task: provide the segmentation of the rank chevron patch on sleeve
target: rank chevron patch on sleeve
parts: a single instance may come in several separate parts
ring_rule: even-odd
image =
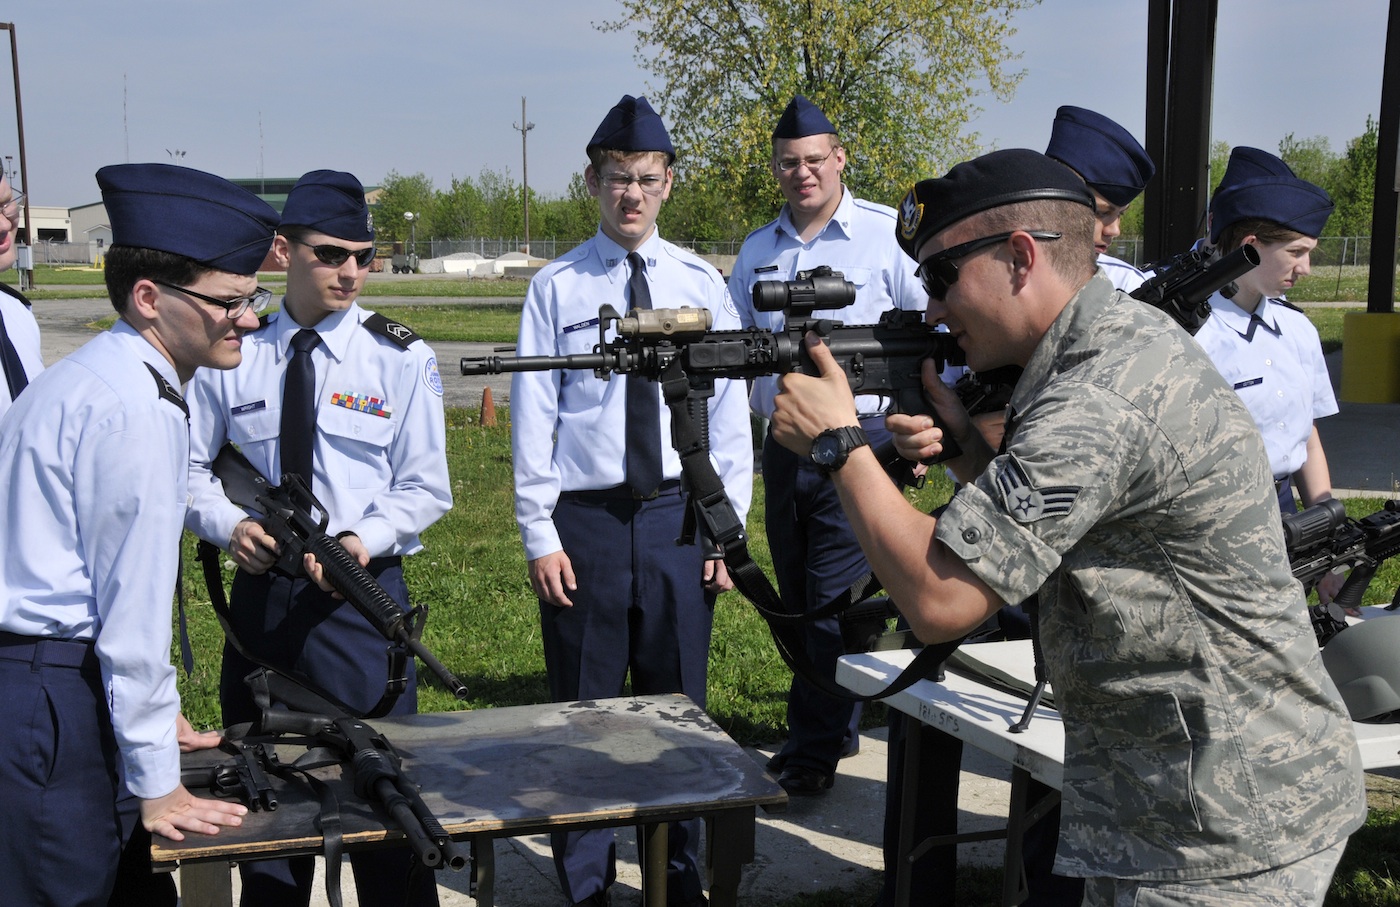
[[[1013,518],[1022,523],[1029,523],[1051,516],[1064,516],[1070,512],[1081,489],[1073,486],[1052,487],[1041,489],[1034,487],[1024,469],[1013,456],[1007,456],[998,474],[997,482],[1003,496],[1005,509]]]

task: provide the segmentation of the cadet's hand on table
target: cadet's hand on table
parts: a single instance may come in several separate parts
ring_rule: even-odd
[[[571,607],[573,603],[566,592],[577,590],[576,579],[570,559],[562,549],[529,561],[528,566],[530,581],[535,594],[540,600],[559,607]]]
[[[195,797],[181,783],[171,793],[158,798],[142,800],[140,807],[143,826],[149,831],[175,841],[183,841],[185,831],[209,835],[218,834],[220,826],[238,827],[248,809],[240,803]]]
[[[266,532],[262,524],[254,519],[248,518],[238,522],[231,535],[228,552],[236,565],[251,574],[258,575],[266,572],[276,561],[279,550],[276,540]]]
[[[181,752],[185,753],[217,747],[223,739],[222,732],[215,730],[200,732],[196,731],[181,712],[177,717],[177,741]]]

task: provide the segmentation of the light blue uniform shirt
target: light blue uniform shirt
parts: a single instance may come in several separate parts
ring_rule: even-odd
[[[328,533],[355,532],[372,557],[413,554],[423,547],[418,535],[450,509],[452,500],[446,460],[443,391],[434,353],[425,341],[416,340],[406,349],[361,325],[372,313],[356,304],[325,317],[315,328],[323,342],[311,352],[316,373],[316,432],[313,448],[313,492],[327,510]],[[199,536],[226,549],[234,528],[248,513],[228,500],[208,466],[226,441],[234,441],[255,467],[275,484],[281,482],[281,403],[292,338],[302,327],[283,311],[270,315],[265,326],[244,336],[242,364],[230,371],[199,370],[189,391],[192,426],[190,469],[191,506],[185,525]]]
[[[792,281],[797,274],[826,264],[856,286],[856,302],[843,309],[814,311],[813,318],[832,318],[848,325],[873,324],[892,307],[919,312],[927,308],[927,296],[915,275],[916,265],[900,248],[895,237],[897,214],[892,208],[856,198],[843,188],[842,200],[832,217],[816,236],[804,244],[785,204],[777,219],[752,232],[743,243],[729,279],[729,290],[744,326],[781,331],[784,325],[783,312],[758,312],[752,305],[752,285],[761,280]],[[750,403],[754,411],[765,418],[771,418],[778,384],[777,375],[755,379]],[[889,402],[878,394],[857,397],[857,409],[863,417],[882,413]],[[945,372],[945,381],[958,377]]]
[[[532,560],[562,549],[552,515],[561,492],[606,489],[625,482],[626,375],[613,374],[604,382],[587,369],[514,373],[511,389],[511,417],[516,513],[527,559]],[[592,353],[599,340],[599,307],[607,303],[623,315],[629,307],[627,251],[600,231],[595,237],[547,265],[532,279],[523,309],[517,349],[519,356],[556,356]],[[718,271],[706,262],[653,234],[637,251],[643,256],[654,308],[704,307],[712,311],[712,330],[738,330],[739,320]],[[743,380],[719,379],[708,407],[712,460],[741,522],[746,519],[752,487],[753,447]],[[662,462],[664,479],[680,479],[681,462],[671,445],[670,412],[661,405]]]
[[[179,700],[170,658],[172,600],[176,587],[181,526],[185,508],[189,431],[172,364],[122,320],[37,377],[0,422],[0,551],[0,629],[23,636],[94,640],[126,785],[135,796],[151,799],[170,793],[178,785],[180,772],[176,728]]]
[[[18,355],[28,381],[32,381],[44,368],[41,352],[40,330],[31,309],[14,294],[0,289],[0,312],[3,316],[6,332]],[[9,390],[0,371],[0,415],[7,411],[12,403]]]
[[[1129,294],[1140,286],[1147,280],[1147,275],[1131,264],[1121,259],[1102,253],[1097,258],[1098,265],[1117,289]]]
[[[1251,315],[1218,292],[1210,300],[1212,314],[1195,338],[1244,402],[1262,434],[1275,480],[1294,474],[1304,463],[1315,420],[1339,412],[1317,330],[1304,314],[1274,299],[1264,299],[1255,311],[1262,323],[1256,325],[1251,340],[1245,340],[1250,331]]]

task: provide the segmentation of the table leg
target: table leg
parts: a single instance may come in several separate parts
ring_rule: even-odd
[[[494,897],[495,864],[494,859],[494,838],[484,834],[471,836],[472,862],[472,871],[474,875],[474,896],[477,907],[493,907]]]
[[[232,907],[233,901],[229,862],[223,861],[212,861],[196,863],[181,863],[179,870],[179,894],[182,907]]]
[[[1051,790],[1034,803],[1029,803],[1029,791],[1033,780],[1031,774],[1023,768],[1013,766],[1010,802],[1008,810],[1007,843],[1005,854],[1002,902],[1003,907],[1014,907],[1024,902],[1029,896],[1029,891],[1023,856],[1023,840],[1026,829],[1042,819],[1060,800],[1060,792]]]
[[[637,836],[642,874],[643,907],[665,907],[667,901],[668,825],[665,821],[637,826]]]
[[[755,855],[755,809],[751,806],[717,813],[706,820],[707,881],[709,888],[709,902],[712,907],[736,907],[742,865],[753,862]]]
[[[899,821],[894,904],[904,907],[914,903],[933,906],[955,904],[957,861],[957,813],[963,743],[956,738],[934,729],[911,717],[905,716],[903,731],[904,758],[900,770]]]

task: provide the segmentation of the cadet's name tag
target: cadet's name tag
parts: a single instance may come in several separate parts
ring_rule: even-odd
[[[1243,381],[1233,384],[1233,389],[1238,390],[1262,384],[1264,378],[1259,377]]]
[[[265,400],[260,400],[234,407],[230,411],[232,416],[237,416],[265,409],[267,405]]]
[[[566,334],[572,333],[581,330],[597,327],[599,323],[599,319],[595,317],[589,320],[567,326],[562,330]]]

